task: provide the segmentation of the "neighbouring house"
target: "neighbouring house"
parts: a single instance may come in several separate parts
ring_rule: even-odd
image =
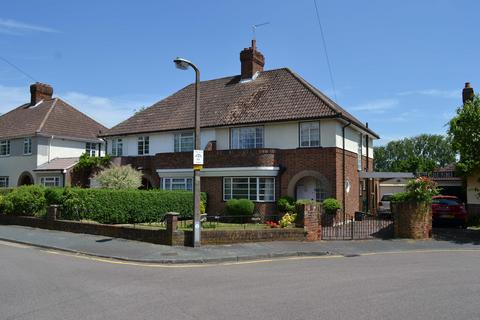
[[[240,52],[241,71],[238,75],[200,82],[201,128],[201,147],[204,151],[205,164],[201,174],[202,180],[201,189],[208,193],[208,214],[223,213],[225,201],[234,198],[247,198],[256,202],[256,209],[264,214],[274,214],[275,202],[279,197],[287,195],[299,199],[323,200],[328,197],[333,197],[344,203],[345,213],[351,215],[361,207],[361,193],[359,171],[373,170],[373,140],[380,138],[376,133],[294,72],[287,68],[264,70],[265,59],[252,40],[252,46]],[[107,140],[108,152],[118,164],[129,164],[143,171],[146,185],[170,190],[181,189],[192,190],[192,152],[194,144],[194,109],[195,87],[191,84],[114,127],[100,136]]]
[[[82,154],[99,155],[105,150],[103,141],[97,136],[108,129],[79,111],[58,97],[52,97],[53,89],[50,85],[39,83],[30,85],[31,101],[12,110],[0,116],[0,187],[13,187],[31,184],[41,184],[47,186],[62,186],[70,184],[70,172]]]
[[[435,169],[432,173],[421,173],[420,176],[427,176],[431,178],[438,186],[442,195],[449,195],[458,197],[461,201],[465,202],[466,200],[465,186],[464,179],[458,175],[456,168],[456,164],[452,163],[444,167]]]

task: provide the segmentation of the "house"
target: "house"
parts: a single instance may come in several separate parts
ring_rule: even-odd
[[[275,211],[275,202],[279,197],[287,195],[295,198],[321,200],[327,197],[337,198],[344,204],[345,214],[352,214],[360,208],[360,184],[359,171],[373,170],[373,140],[380,138],[377,134],[293,71],[287,68],[264,70],[265,56],[256,48],[255,39],[251,46],[240,52],[241,72],[237,75],[200,82],[201,128],[201,147],[204,151],[205,164],[201,174],[202,178],[201,189],[208,194],[208,213],[215,214],[223,212],[225,201],[234,198],[247,198],[256,202],[257,211],[272,215]],[[129,164],[143,171],[146,184],[164,189],[192,189],[192,152],[194,144],[194,85],[191,84],[112,128],[100,136],[107,140],[108,151],[118,164]]]
[[[31,101],[16,108],[0,116],[0,187],[12,187],[30,184],[41,184],[47,186],[59,186],[70,185],[70,171],[77,162],[79,157],[85,152],[91,155],[99,155],[105,150],[103,141],[98,138],[98,134],[108,129],[71,106],[60,98],[52,97],[53,89],[50,85],[39,83],[30,85]]]

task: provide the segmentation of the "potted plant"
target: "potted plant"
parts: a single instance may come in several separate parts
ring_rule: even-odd
[[[435,182],[426,177],[419,178],[410,180],[407,184],[405,192],[396,193],[392,195],[391,202],[391,208],[394,215],[395,222],[394,226],[395,232],[395,237],[404,238],[421,239],[425,239],[430,237],[432,226],[432,218],[431,207],[432,197],[439,194],[439,190]]]
[[[341,205],[339,201],[333,198],[326,198],[322,203],[323,208],[325,213],[322,218],[323,219],[322,224],[324,226],[333,226],[336,215],[338,210],[341,209]]]

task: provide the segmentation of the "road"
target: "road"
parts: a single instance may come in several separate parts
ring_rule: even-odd
[[[480,319],[480,279],[479,274],[480,250],[460,250],[372,254],[350,257],[317,257],[281,259],[218,265],[184,266],[145,265],[104,260],[41,249],[0,241],[0,320],[25,319],[63,319],[271,319]]]

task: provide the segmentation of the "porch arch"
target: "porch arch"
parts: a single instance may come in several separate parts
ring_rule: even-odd
[[[287,193],[287,195],[291,197],[296,198],[296,187],[298,182],[302,179],[308,177],[312,177],[320,181],[328,197],[332,195],[332,187],[328,179],[321,173],[317,171],[311,170],[304,170],[294,175],[290,180],[288,184]]]

